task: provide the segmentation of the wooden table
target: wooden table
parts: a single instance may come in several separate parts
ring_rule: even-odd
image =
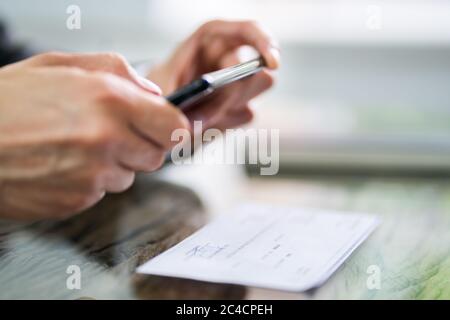
[[[246,298],[331,299],[378,299],[382,298],[419,299],[450,299],[450,179],[433,178],[319,177],[262,178],[245,178],[239,174],[231,175],[226,170],[204,169],[192,170],[192,175],[180,175],[182,168],[174,168],[166,175],[141,176],[133,188],[124,194],[109,196],[93,209],[65,221],[50,221],[24,224],[0,221],[0,299],[36,298],[41,299],[90,299],[214,298],[237,299]],[[307,293],[297,294],[237,286],[205,283],[186,280],[137,275],[133,272],[136,266],[178,242],[199,228],[217,211],[244,200],[249,200],[342,210],[370,212],[381,215],[382,224],[375,232],[322,287]],[[65,284],[69,276],[66,272],[70,265],[80,266],[81,274],[81,289],[69,290]],[[367,285],[371,265],[380,271],[380,287],[369,289]],[[216,206],[210,202],[213,193],[223,203]],[[189,181],[194,182],[192,188],[187,188]]]

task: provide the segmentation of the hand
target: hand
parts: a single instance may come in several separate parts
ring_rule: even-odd
[[[0,69],[0,217],[36,219],[54,217],[65,217],[88,208],[100,200],[106,192],[119,192],[128,188],[133,182],[136,171],[153,171],[161,166],[166,152],[175,144],[170,139],[172,131],[178,128],[189,129],[189,122],[182,113],[170,105],[161,97],[159,88],[147,80],[139,78],[122,58],[114,54],[66,54],[52,53],[38,56]]]
[[[155,67],[148,77],[161,87],[165,96],[179,87],[188,83],[203,74],[239,63],[237,51],[242,45],[249,45],[257,49],[267,63],[267,69],[249,78],[232,84],[222,89],[211,98],[188,111],[187,115],[190,120],[203,120],[203,129],[213,128],[223,129],[240,125],[248,122],[254,117],[248,102],[272,86],[273,80],[270,70],[276,69],[279,65],[279,53],[274,40],[255,23],[247,21],[241,22],[217,21],[211,21],[200,27],[194,34],[181,44],[169,60]]]

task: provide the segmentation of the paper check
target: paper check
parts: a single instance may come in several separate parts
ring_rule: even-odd
[[[245,204],[207,225],[180,243],[144,264],[137,269],[139,273],[186,278],[212,282],[226,283],[293,291],[303,291],[321,285],[368,236],[378,224],[378,218],[370,215],[334,212],[321,210],[251,204]]]

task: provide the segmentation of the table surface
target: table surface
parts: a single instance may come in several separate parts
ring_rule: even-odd
[[[225,171],[214,177],[200,170],[192,173],[194,178],[187,176],[187,180],[200,180],[199,176],[209,177],[204,185],[190,188],[184,183],[174,183],[174,179],[157,176],[140,176],[132,189],[122,194],[109,196],[98,205],[85,213],[67,220],[26,223],[0,221],[0,299],[7,299],[133,299],[196,298],[252,299],[256,298],[295,299],[450,299],[450,179],[428,178],[324,177],[258,178],[235,178]],[[383,224],[351,256],[323,286],[305,293],[291,293],[262,289],[134,274],[135,267],[175,244],[205,224],[219,210],[211,204],[209,193],[221,199],[225,206],[247,200],[349,211],[369,212],[380,215]],[[70,276],[66,271],[70,265],[79,266],[81,273],[81,289],[69,290],[66,283]],[[380,274],[379,288],[367,287],[374,265]],[[232,189],[234,196],[226,196]]]

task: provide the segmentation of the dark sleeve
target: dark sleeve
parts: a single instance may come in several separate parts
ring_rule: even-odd
[[[28,51],[25,47],[13,43],[9,37],[6,26],[0,21],[0,67],[4,66],[8,64],[16,62],[29,57],[32,53]]]

